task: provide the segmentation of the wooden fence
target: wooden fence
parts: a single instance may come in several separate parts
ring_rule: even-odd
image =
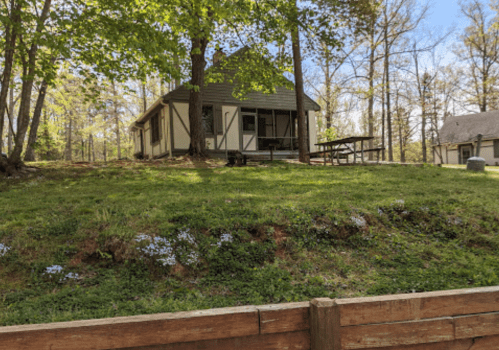
[[[196,349],[213,350],[237,349],[246,350],[290,349],[335,350],[499,350],[499,287],[483,288],[335,300],[325,298],[315,299],[310,302],[241,307],[161,314],[47,324],[0,327],[0,350],[73,350],[108,349],[147,350],[159,349],[178,350]]]

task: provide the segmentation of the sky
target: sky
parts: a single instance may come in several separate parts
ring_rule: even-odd
[[[447,29],[454,25],[457,27],[464,27],[463,18],[460,18],[460,12],[459,7],[458,0],[434,0],[433,4],[429,18],[429,24],[432,26],[439,26],[443,29]]]

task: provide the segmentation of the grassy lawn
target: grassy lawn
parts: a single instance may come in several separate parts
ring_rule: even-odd
[[[232,306],[307,300],[316,297],[348,297],[499,285],[499,172],[473,173],[454,168],[385,166],[332,167],[293,165],[278,162],[253,167],[227,168],[216,162],[194,164],[183,161],[151,163],[65,164],[37,163],[43,170],[27,179],[1,180],[0,188],[0,325],[36,323]]]

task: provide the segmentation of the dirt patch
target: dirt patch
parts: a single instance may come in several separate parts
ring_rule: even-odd
[[[273,237],[277,245],[280,245],[288,239],[288,235],[284,228],[276,225],[274,225],[274,232]]]
[[[172,272],[173,274],[182,276],[183,277],[187,276],[189,273],[189,271],[182,265],[178,263],[173,267]]]
[[[129,260],[135,257],[135,250],[131,249],[130,245],[123,241],[115,237],[112,237],[105,242],[104,247],[105,251],[111,254],[113,258],[113,261],[118,262],[122,262],[126,260]]]
[[[78,252],[69,263],[69,266],[74,267],[79,266],[82,262],[89,263],[89,264],[98,262],[99,260],[97,252],[99,246],[95,238],[88,238],[88,239],[80,243],[78,247]]]

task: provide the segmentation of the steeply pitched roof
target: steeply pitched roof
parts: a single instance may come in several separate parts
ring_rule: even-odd
[[[296,110],[296,96],[294,90],[289,90],[284,87],[276,87],[276,93],[272,94],[265,94],[258,92],[252,92],[247,95],[245,100],[239,100],[232,95],[233,89],[232,84],[225,83],[211,83],[200,89],[203,97],[203,103],[219,103],[237,105],[241,105],[242,107],[257,108],[273,109]],[[181,86],[164,96],[165,101],[171,99],[177,101],[189,101],[189,90]],[[316,111],[320,110],[320,106],[309,97],[306,94],[304,104],[305,110],[312,110]]]
[[[440,130],[440,143],[463,143],[475,141],[478,134],[482,134],[484,139],[499,138],[499,111],[492,111],[488,112],[449,117]]]
[[[236,99],[232,94],[233,90],[233,86],[227,82],[221,83],[210,83],[206,86],[200,89],[202,94],[203,102],[207,104],[214,103],[218,103],[234,105],[239,105],[242,107],[254,108],[271,109],[296,110],[296,98],[295,91],[287,89],[284,87],[276,87],[276,93],[272,94],[264,94],[260,92],[252,92],[246,95],[245,100]],[[182,85],[181,86],[163,96],[162,100],[166,102],[169,100],[189,102],[189,90]],[[319,111],[320,107],[315,101],[305,94],[304,103],[305,110],[310,110]],[[226,59],[243,55],[249,50],[245,47],[238,50]],[[136,122],[142,122],[147,119],[152,110],[148,110],[140,116]],[[207,70],[220,67],[220,64],[215,64]]]

